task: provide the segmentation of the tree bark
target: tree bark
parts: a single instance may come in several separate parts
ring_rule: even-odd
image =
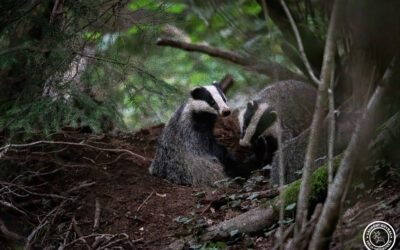
[[[303,171],[302,181],[297,206],[296,219],[295,234],[301,231],[302,226],[305,225],[307,218],[308,205],[310,190],[310,181],[311,175],[314,170],[314,163],[317,151],[318,141],[320,139],[323,122],[325,115],[325,110],[328,96],[327,89],[331,80],[332,69],[334,66],[334,61],[336,41],[337,25],[337,17],[340,10],[338,10],[341,0],[339,0],[334,2],[334,7],[332,11],[325,48],[321,77],[321,82],[319,85],[316,107],[311,126],[311,129]]]

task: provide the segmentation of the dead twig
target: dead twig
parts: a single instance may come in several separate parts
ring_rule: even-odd
[[[3,200],[0,200],[0,204],[4,206],[12,209],[26,216],[27,214],[26,212],[20,209],[11,203]]]
[[[100,223],[100,219],[101,209],[99,200],[96,196],[95,203],[95,213],[93,229],[94,233],[99,227]]]
[[[24,250],[28,250],[31,249],[33,242],[34,244],[34,239],[37,234],[42,228],[48,224],[48,221],[43,222],[45,223],[41,223],[36,227],[34,228],[27,238],[26,243],[24,247]]]
[[[59,246],[58,250],[62,250],[65,249],[65,245],[67,244],[67,241],[72,229],[74,219],[75,219],[75,216],[73,216],[73,218],[72,218],[67,231],[62,244],[63,245]]]
[[[137,209],[137,212],[139,212],[139,211],[142,207],[151,197],[154,193],[154,192],[153,190],[150,194],[142,203]]]
[[[92,186],[96,184],[96,182],[89,182],[83,181],[85,182],[82,182],[79,186],[75,187],[72,188],[67,191],[66,193],[71,193],[75,191],[79,190],[83,188],[86,188]]]

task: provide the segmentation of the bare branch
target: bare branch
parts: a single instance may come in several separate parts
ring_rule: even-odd
[[[213,57],[220,58],[245,67],[250,70],[254,71],[258,73],[263,74],[275,79],[283,80],[288,79],[305,80],[303,76],[293,72],[278,63],[270,61],[260,61],[245,55],[235,52],[223,49],[212,47],[208,45],[202,44],[196,44],[190,43],[168,38],[159,38],[156,44],[160,46],[167,46],[176,48],[191,52],[197,52],[206,54]]]
[[[316,77],[309,61],[305,52],[302,40],[298,29],[289,9],[284,0],[280,0],[281,4],[288,18],[296,39],[301,58],[305,66],[310,77],[317,85],[321,84],[321,81]]]

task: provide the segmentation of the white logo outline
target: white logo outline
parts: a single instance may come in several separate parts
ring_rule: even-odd
[[[390,250],[394,247],[396,240],[396,232],[392,226],[388,223],[383,221],[373,221],[365,227],[363,234],[363,242],[365,247],[369,250]],[[378,229],[380,229],[384,231],[387,235],[387,242],[384,242],[384,244],[378,246],[373,243],[370,239],[373,232],[377,230]],[[373,237],[377,240],[382,241],[383,239],[378,231],[375,235],[372,236]],[[370,227],[376,227],[374,228],[370,229],[372,228]]]

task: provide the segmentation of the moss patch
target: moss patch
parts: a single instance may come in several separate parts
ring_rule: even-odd
[[[311,177],[311,187],[310,200],[310,204],[314,205],[322,201],[326,198],[328,181],[328,168],[327,163],[322,166],[316,170],[314,172]],[[290,204],[297,203],[299,193],[300,189],[301,179],[295,181],[288,185],[288,187],[283,191],[282,196],[284,203],[285,207]],[[341,157],[335,157],[333,164],[335,173],[340,164]]]

